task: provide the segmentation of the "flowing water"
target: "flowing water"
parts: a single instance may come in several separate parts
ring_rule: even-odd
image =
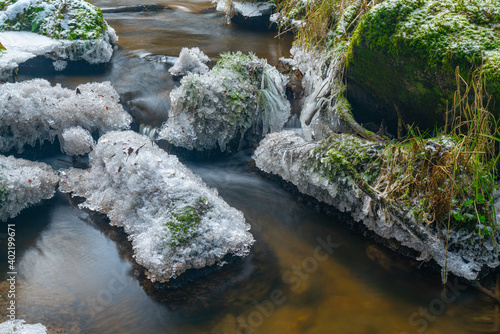
[[[326,216],[303,204],[285,190],[250,169],[251,151],[245,151],[235,155],[210,161],[184,161],[211,186],[215,187],[228,203],[243,212],[257,241],[250,255],[227,280],[192,298],[189,291],[180,290],[180,298],[158,302],[147,293],[120,233],[104,224],[102,217],[75,208],[76,204],[60,192],[51,200],[27,210],[9,222],[16,225],[19,282],[16,297],[20,317],[31,323],[41,322],[53,333],[288,333],[395,333],[494,333],[495,305],[483,295],[452,280],[450,289],[443,292],[438,275],[417,268],[406,260],[347,229],[342,215]],[[71,87],[86,81],[111,81],[119,92],[128,100],[138,122],[158,126],[165,119],[168,109],[167,94],[176,84],[168,75],[169,64],[142,59],[146,54],[176,56],[182,47],[198,46],[212,58],[225,51],[251,51],[275,64],[280,56],[288,56],[290,37],[279,40],[271,33],[255,32],[224,26],[224,15],[208,10],[210,3],[198,1],[166,1],[159,3],[173,9],[157,12],[106,14],[106,20],[118,30],[120,48],[106,74],[83,76],[50,76],[49,80]],[[69,167],[66,156],[37,156],[57,168]],[[93,2],[103,8],[142,3],[138,1],[102,0]],[[0,308],[5,309],[8,284],[4,279],[0,286]],[[8,272],[6,250],[0,252],[0,271]],[[0,242],[5,250],[6,233],[2,233]]]

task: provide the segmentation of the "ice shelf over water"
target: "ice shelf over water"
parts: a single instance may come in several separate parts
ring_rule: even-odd
[[[169,69],[169,73],[175,76],[184,76],[189,72],[199,74],[204,74],[210,70],[206,64],[211,60],[197,47],[187,49],[189,48],[182,48],[179,57],[171,68]]]
[[[50,166],[44,163],[38,162],[34,162],[22,159],[17,159],[11,156],[7,157],[0,155],[0,221],[4,221],[15,216],[26,207],[37,203],[44,199],[49,199],[53,197],[59,178]]]
[[[13,321],[8,320],[0,324],[0,333],[9,334],[47,334],[47,328],[41,324],[26,324],[24,320],[17,319]]]
[[[18,83],[7,83],[0,86],[0,150],[5,152],[15,148],[21,152],[26,144],[33,146],[38,142],[48,141],[54,141],[56,136],[61,136],[64,130],[73,127],[78,126],[91,132],[97,131],[101,134],[113,130],[128,129],[132,119],[119,103],[119,96],[109,82],[81,84],[74,90],[63,88],[59,85],[51,86],[48,81],[41,79],[35,79]]]
[[[264,60],[259,58],[252,54],[244,55],[239,52],[223,54],[220,60],[210,71],[202,75],[190,73],[181,80],[181,86],[172,90],[170,97],[172,106],[168,121],[164,123],[159,134],[159,138],[167,140],[175,146],[199,150],[210,150],[219,147],[221,151],[226,151],[228,143],[237,138],[242,138],[251,127],[256,133],[265,134],[269,131],[280,131],[290,115],[290,104],[286,98],[285,93],[286,78]]]
[[[498,253],[495,249],[495,241],[484,237],[480,241],[469,243],[460,242],[467,236],[456,233],[451,233],[449,243],[450,249],[446,252],[445,238],[433,234],[420,223],[416,221],[412,213],[402,213],[397,217],[384,209],[380,203],[367,195],[349,178],[330,178],[312,169],[308,163],[315,158],[312,152],[319,144],[308,142],[291,130],[282,132],[269,134],[261,142],[254,154],[255,165],[264,172],[277,175],[295,185],[301,193],[306,194],[334,207],[343,212],[349,212],[355,221],[362,222],[366,227],[387,240],[394,238],[402,244],[419,252],[421,256],[417,259],[425,261],[433,259],[443,268],[456,275],[471,280],[476,279],[482,268],[487,266],[494,268],[500,265]]]
[[[170,155],[158,147],[147,137],[131,131],[124,132],[110,132],[101,137],[94,149],[89,155],[90,170],[73,169],[61,172],[60,190],[87,199],[79,206],[107,214],[112,225],[123,226],[132,244],[137,263],[145,267],[151,280],[163,282],[176,277],[191,268],[200,268],[219,263],[228,254],[242,257],[248,255],[254,240],[249,231],[250,227],[246,222],[241,212],[231,207],[217,194],[216,190],[208,188],[202,180],[178,161],[177,157]]]

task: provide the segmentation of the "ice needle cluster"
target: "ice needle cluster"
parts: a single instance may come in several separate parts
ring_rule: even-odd
[[[179,162],[177,158],[163,151],[147,137],[131,131],[124,132],[110,132],[101,137],[94,149],[89,155],[90,170],[72,169],[62,172],[60,189],[64,192],[72,192],[74,196],[82,196],[87,200],[79,206],[106,214],[113,225],[122,226],[128,235],[133,247],[136,261],[147,269],[148,277],[153,281],[163,282],[176,277],[191,268],[200,268],[218,263],[228,254],[236,256],[247,256],[254,239],[249,232],[250,226],[246,223],[242,213],[231,207],[212,189],[208,188],[202,180]]]

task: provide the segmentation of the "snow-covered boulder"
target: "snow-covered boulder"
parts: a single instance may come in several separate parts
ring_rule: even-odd
[[[44,199],[48,199],[52,198],[59,180],[57,175],[50,166],[44,163],[30,161],[22,159],[17,159],[11,156],[7,157],[0,155],[0,221],[4,221],[15,216],[26,207],[37,203]]]
[[[224,54],[215,66],[207,74],[199,75],[190,73],[181,80],[181,86],[172,90],[170,97],[172,106],[168,121],[164,123],[159,134],[159,139],[164,139],[176,146],[192,150],[211,150],[219,147],[221,151],[226,151],[228,143],[239,138],[242,139],[247,131],[252,128],[257,134],[265,134],[269,131],[279,131],[290,116],[290,105],[285,95],[286,78],[264,60],[259,58],[252,54],[246,55],[239,52]]]
[[[94,145],[94,141],[89,131],[82,128],[78,126],[79,127],[74,127],[64,130],[62,134],[62,150],[65,154],[70,155],[84,155],[90,152]]]
[[[73,169],[61,172],[60,190],[87,199],[79,206],[107,214],[112,225],[123,226],[131,241],[137,263],[145,267],[149,278],[153,281],[163,282],[176,277],[191,268],[200,268],[218,263],[222,265],[222,259],[228,254],[242,257],[248,255],[254,240],[249,232],[250,226],[246,223],[242,213],[231,207],[212,189],[208,188],[202,180],[178,161],[177,157],[170,155],[158,147],[147,137],[131,131],[124,132],[110,132],[100,138],[94,149],[89,155],[90,170]]]
[[[47,1],[37,0],[9,0],[0,2],[0,39],[7,52],[0,56],[0,79],[6,79],[21,63],[38,56],[44,56],[53,60],[55,70],[62,70],[66,67],[67,61],[84,60],[91,64],[107,63],[113,54],[113,46],[117,39],[115,31],[106,22],[99,8],[83,0],[51,0]]]
[[[61,136],[65,129],[78,126],[91,132],[97,131],[101,134],[113,130],[128,129],[131,122],[131,117],[119,103],[119,96],[109,82],[81,84],[74,90],[63,88],[58,84],[52,87],[48,81],[41,79],[35,79],[19,83],[7,83],[0,86],[0,150],[5,152],[15,148],[21,152],[26,144],[33,146],[38,142],[48,141],[54,141],[56,136]]]
[[[187,49],[189,48],[182,48],[182,49],[177,60],[174,64],[169,70],[170,74],[177,77],[186,75],[189,72],[199,74],[204,74],[210,70],[206,64],[211,60],[197,47]]]
[[[0,333],[13,334],[47,334],[47,328],[41,324],[26,324],[24,320],[17,319],[13,321],[8,320],[0,324]]]

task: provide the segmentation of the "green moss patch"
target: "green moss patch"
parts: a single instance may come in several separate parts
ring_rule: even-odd
[[[108,27],[99,8],[83,0],[69,0],[65,1],[59,0],[39,1],[28,6],[20,6],[17,8],[11,4],[17,5],[17,1],[7,1],[0,4],[0,9],[5,12],[4,15],[0,15],[0,31],[28,31],[38,33],[56,39],[81,40],[100,39]]]
[[[436,124],[443,124],[447,101],[453,101],[453,94],[456,89],[455,68],[460,67],[460,73],[466,80],[470,79],[472,71],[482,66],[488,86],[488,92],[496,99],[500,97],[500,65],[499,61],[500,41],[500,8],[497,1],[485,0],[454,1],[450,0],[388,0],[372,8],[364,17],[354,33],[347,57],[348,75],[359,87],[388,102],[397,104],[406,116],[405,121],[410,124],[414,122],[430,127]],[[497,117],[500,113],[500,104],[489,109]]]
[[[171,232],[170,246],[175,250],[179,246],[196,236],[198,226],[201,221],[202,217],[208,210],[208,200],[200,198],[194,206],[189,205],[181,206],[180,208],[174,209],[172,215],[173,219],[165,224]]]

